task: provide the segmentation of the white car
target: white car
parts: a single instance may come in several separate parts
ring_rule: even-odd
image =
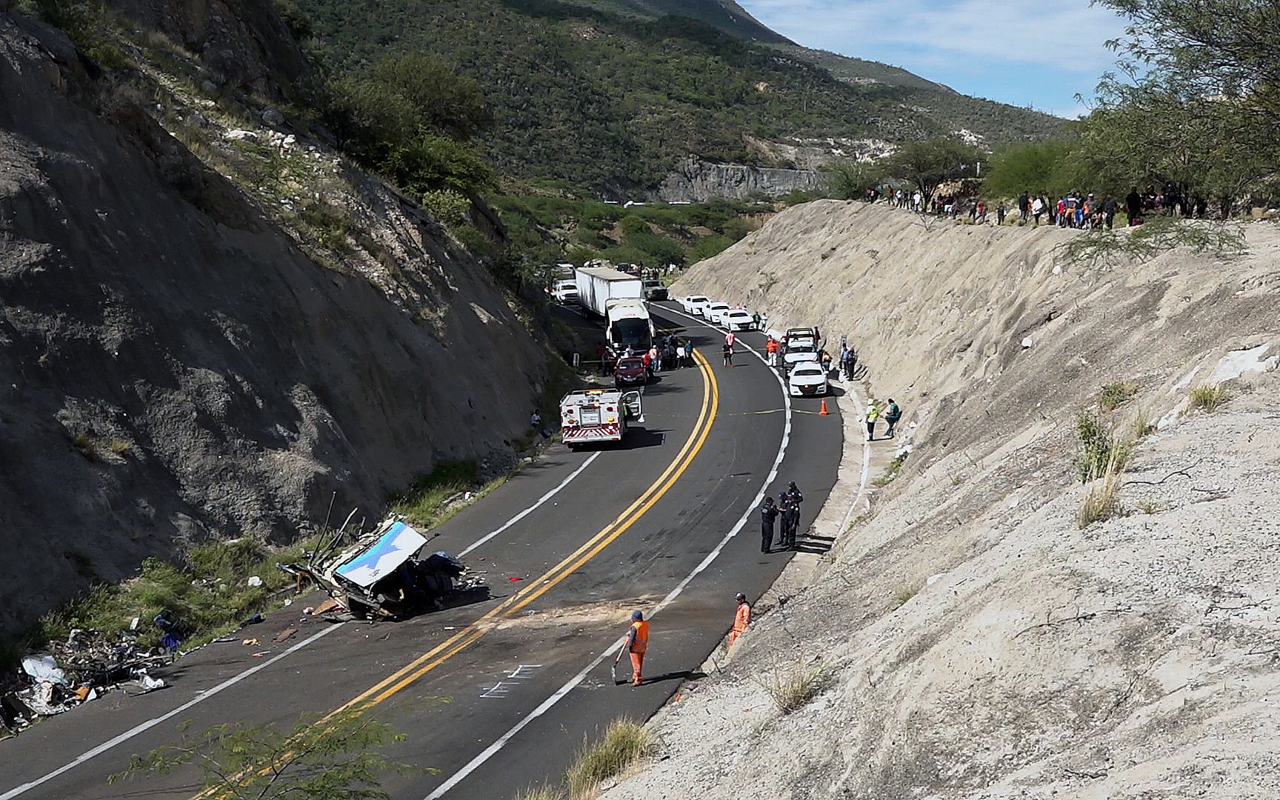
[[[746,331],[754,329],[754,321],[751,315],[745,311],[740,310],[729,310],[721,315],[721,325],[730,331]]]
[[[681,305],[686,313],[699,316],[703,315],[706,307],[710,302],[707,297],[698,295],[688,296],[680,300]]]
[[[793,396],[824,396],[828,394],[829,389],[826,370],[818,363],[813,361],[805,361],[800,363],[791,370],[787,380],[789,394]]]
[[[557,302],[562,304],[577,303],[579,296],[575,280],[557,280],[554,284],[551,293]]]
[[[788,369],[803,362],[817,362],[821,358],[817,346],[808,341],[803,341],[795,343],[788,344],[783,355],[783,360]]]
[[[708,304],[704,309],[703,316],[712,323],[717,325],[722,324],[721,316],[730,309],[729,304],[717,301]]]

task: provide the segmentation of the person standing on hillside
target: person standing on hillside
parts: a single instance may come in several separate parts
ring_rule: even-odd
[[[1128,220],[1128,226],[1134,226],[1140,224],[1142,211],[1143,201],[1142,197],[1139,193],[1135,185],[1125,199],[1126,209]]]
[[[888,398],[888,406],[884,417],[888,427],[887,434],[887,438],[893,438],[895,426],[901,418],[902,412],[898,404],[892,398]]]
[[[775,521],[780,513],[771,496],[765,498],[764,504],[761,508],[761,553],[769,553],[772,548]]]
[[[1030,202],[1028,192],[1024,191],[1018,197],[1019,223],[1024,225],[1027,220],[1030,207]]]
[[[749,625],[751,621],[752,609],[744,593],[738,592],[735,597],[737,604],[733,626],[729,638],[728,647],[730,650],[736,641]]]
[[[634,610],[631,615],[631,624],[627,635],[625,647],[630,656],[633,669],[633,686],[642,686],[642,668],[649,638],[649,623],[644,621],[643,614],[640,610]]]
[[[865,420],[867,429],[867,441],[874,441],[874,429],[878,414],[878,410],[875,404],[874,400],[869,400],[865,416]]]

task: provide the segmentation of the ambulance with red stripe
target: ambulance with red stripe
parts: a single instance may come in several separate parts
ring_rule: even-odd
[[[623,439],[629,422],[643,423],[641,392],[635,391],[622,391],[603,389],[587,389],[570,392],[560,402],[562,439],[571,449],[584,445],[599,442],[619,442]]]

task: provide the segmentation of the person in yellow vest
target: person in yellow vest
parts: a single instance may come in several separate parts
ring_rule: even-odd
[[[865,419],[867,430],[867,441],[872,441],[874,438],[874,430],[877,419],[879,415],[879,411],[874,401],[872,399],[868,404]]]
[[[751,620],[751,607],[743,593],[736,593],[737,609],[733,626],[729,639],[728,647],[731,649],[737,638],[745,631]]]
[[[627,635],[626,648],[630,655],[633,668],[633,685],[638,686],[642,685],[642,667],[649,636],[649,623],[643,619],[643,613],[639,610],[634,610],[631,615],[631,626]]]

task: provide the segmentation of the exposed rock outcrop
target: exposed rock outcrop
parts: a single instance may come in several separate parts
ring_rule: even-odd
[[[733,199],[744,199],[754,195],[781,196],[794,191],[809,191],[821,188],[824,182],[823,174],[816,171],[767,168],[739,165],[712,164],[693,157],[681,163],[668,174],[658,192],[659,199],[666,202],[705,202],[714,198]]]
[[[0,453],[0,550],[0,632],[12,632],[95,579],[119,580],[149,555],[171,555],[182,538],[221,535],[286,536],[323,519],[332,496],[341,510],[359,506],[373,518],[389,496],[443,459],[483,458],[522,431],[546,373],[545,351],[517,318],[486,271],[465,257],[430,218],[373,179],[344,166],[352,192],[351,257],[326,269],[307,256],[238,188],[204,165],[136,106],[99,92],[65,37],[28,19],[0,15]]]

